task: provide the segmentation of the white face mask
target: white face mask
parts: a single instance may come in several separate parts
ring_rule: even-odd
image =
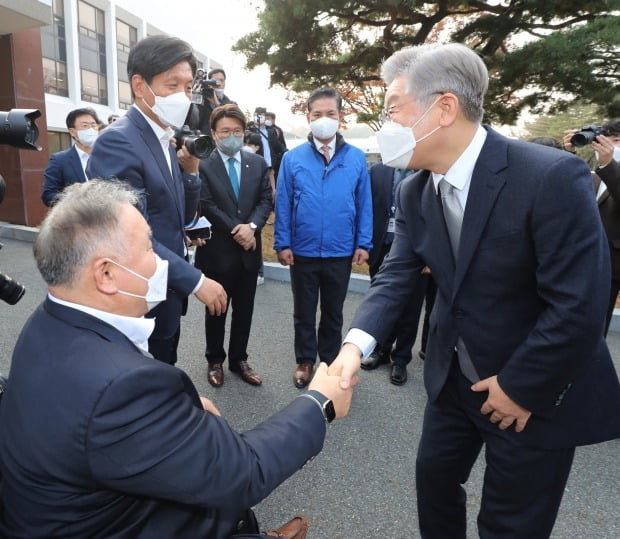
[[[339,127],[340,122],[336,119],[327,117],[322,117],[313,121],[309,124],[312,133],[314,137],[320,140],[324,140],[331,139],[336,133]]]
[[[429,137],[442,126],[439,126],[416,141],[413,130],[423,119],[441,97],[441,95],[431,104],[417,121],[410,127],[406,127],[390,120],[384,124],[376,134],[377,140],[381,155],[383,164],[396,168],[403,169],[407,169],[412,158],[417,143]]]
[[[615,161],[620,163],[620,147],[615,147],[613,153],[613,158]]]
[[[153,107],[149,106],[143,98],[144,103],[148,106],[164,125],[175,128],[181,128],[184,124],[191,105],[191,101],[183,91],[175,93],[165,97],[157,96],[147,83],[147,86],[155,98],[155,103]]]
[[[98,135],[98,130],[94,128],[87,128],[89,129],[81,130],[77,131],[77,138],[81,144],[87,147],[92,147],[97,139]]]
[[[149,279],[115,261],[106,258],[107,261],[125,270],[135,276],[147,282],[147,291],[144,296],[124,291],[118,290],[118,294],[139,298],[145,300],[149,311],[153,309],[160,303],[166,300],[167,294],[168,270],[168,260],[162,260],[156,253],[156,269],[153,275]]]
[[[272,126],[273,124],[274,123],[270,120],[265,120],[264,125],[268,127]]]
[[[214,91],[215,95],[219,98],[222,98],[224,95],[224,89],[214,89]]]
[[[243,147],[244,150],[252,153],[256,153],[256,149],[250,146],[246,146],[248,145],[244,146]]]

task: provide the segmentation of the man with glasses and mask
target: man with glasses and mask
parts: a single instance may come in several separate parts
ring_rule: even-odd
[[[262,383],[261,378],[248,364],[247,346],[249,339],[258,274],[262,259],[261,231],[272,209],[272,194],[268,177],[268,169],[264,159],[258,155],[242,151],[246,122],[243,112],[235,104],[228,104],[214,109],[211,115],[211,134],[217,148],[200,163],[201,189],[201,213],[211,222],[212,232],[211,238],[204,245],[197,248],[195,265],[209,277],[222,284],[232,305],[232,314],[228,352],[229,370],[237,373],[247,384],[258,385]],[[206,351],[205,355],[208,362],[208,382],[216,388],[224,383],[223,361],[227,358],[224,346],[226,312],[214,317],[207,310],[205,317]]]
[[[480,537],[550,537],[577,446],[599,442],[620,436],[620,384],[602,334],[609,291],[609,253],[595,203],[589,169],[583,161],[565,152],[504,137],[482,124],[483,101],[488,85],[488,71],[478,55],[462,44],[434,44],[403,49],[387,59],[381,70],[388,87],[385,100],[389,120],[376,135],[385,165],[421,171],[401,183],[396,212],[394,239],[389,255],[356,314],[339,355],[329,368],[331,374],[339,374],[344,388],[376,343],[386,340],[408,296],[404,291],[420,286],[421,269],[428,264],[438,288],[431,323],[423,375],[428,396],[416,465],[417,504],[421,537],[442,539],[466,536],[466,493],[463,486],[484,444],[486,465],[478,523]]]
[[[175,129],[184,125],[189,110],[192,84],[196,69],[196,60],[190,45],[177,38],[159,35],[145,38],[133,46],[129,53],[127,69],[134,103],[124,116],[106,128],[101,134],[87,168],[88,176],[106,179],[117,178],[126,182],[143,195],[139,208],[151,226],[155,252],[163,259],[168,261],[170,267],[167,300],[147,315],[156,319],[155,328],[149,339],[149,351],[157,359],[174,365],[177,359],[177,347],[180,335],[180,319],[187,306],[187,297],[192,293],[216,316],[226,309],[226,296],[221,284],[205,277],[188,262],[184,227],[195,215],[184,215],[186,206],[198,207],[198,196],[193,204],[186,204],[184,186],[198,183],[199,159],[191,155],[184,146],[177,153],[171,140]]]
[[[307,118],[311,132],[306,143],[300,145],[284,154],[277,185],[275,211],[274,245],[280,263],[290,268],[294,308],[294,347],[296,366],[293,376],[294,385],[299,388],[305,387],[311,379],[317,356],[328,365],[337,354],[342,341],[343,306],[349,283],[352,262],[360,265],[367,261],[372,247],[372,206],[370,182],[365,156],[361,150],[347,143],[338,131],[342,117],[342,98],[334,89],[326,87],[312,91],[307,103]],[[321,315],[317,333],[316,312],[320,295]]]
[[[52,206],[60,193],[70,184],[87,181],[86,167],[94,145],[98,137],[98,129],[99,121],[95,111],[90,108],[80,108],[72,111],[66,116],[66,123],[68,131],[74,143],[72,147],[66,150],[55,153],[51,156],[45,174],[41,197],[46,206]]]

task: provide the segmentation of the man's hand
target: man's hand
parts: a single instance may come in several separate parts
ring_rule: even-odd
[[[330,375],[339,376],[341,388],[346,389],[350,387],[356,383],[357,376],[356,375],[359,370],[361,363],[361,351],[357,346],[351,343],[345,343],[342,347],[338,355],[329,367],[328,371]]]
[[[234,240],[242,246],[246,250],[254,250],[256,247],[255,230],[252,229],[249,224],[238,224],[231,230],[231,234]]]
[[[282,265],[286,266],[290,266],[294,265],[294,257],[293,253],[291,249],[284,249],[277,253],[278,260]]]
[[[598,166],[603,167],[609,164],[613,159],[615,146],[609,138],[603,135],[598,135],[591,145],[592,147],[598,154]]]
[[[369,253],[365,249],[359,248],[357,249],[356,249],[353,257],[353,261],[356,265],[360,265],[367,261],[369,257]]]
[[[211,315],[219,316],[226,311],[227,305],[227,295],[223,287],[217,282],[206,277],[195,295],[200,301],[206,305]]]
[[[180,165],[184,172],[191,174],[199,174],[199,169],[200,159],[190,154],[187,148],[184,146],[179,150],[177,152],[177,157]]]
[[[217,416],[221,416],[221,414],[217,408],[213,403],[212,401],[207,398],[203,396],[199,396],[204,410],[213,414]]]
[[[345,389],[341,387],[339,376],[330,376],[328,373],[328,368],[326,363],[321,362],[316,370],[308,389],[318,391],[327,397],[333,402],[336,414],[336,418],[343,418],[348,414],[350,407],[353,392],[352,387],[357,384],[357,377],[354,377],[349,388]]]
[[[479,392],[488,391],[488,396],[480,410],[483,415],[490,415],[489,420],[493,423],[497,424],[501,430],[505,430],[509,427],[516,421],[515,432],[523,432],[532,413],[530,412],[513,401],[507,396],[501,388],[497,380],[497,375],[492,377],[482,380],[473,385],[471,389],[475,392]]]
[[[564,131],[564,135],[562,140],[564,149],[570,152],[575,152],[576,148],[570,141],[572,137],[577,131],[576,129],[570,129],[572,130],[568,130]]]

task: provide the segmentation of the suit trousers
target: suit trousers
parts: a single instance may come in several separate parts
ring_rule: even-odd
[[[290,269],[292,290],[294,303],[294,343],[296,363],[316,363],[317,352],[321,361],[330,364],[339,352],[342,342],[343,306],[346,297],[351,270],[352,257],[338,257],[322,258],[306,257],[295,255],[294,262]],[[317,334],[316,325],[316,314],[320,295],[320,320]]]
[[[605,335],[606,337],[609,330],[609,328],[613,315],[613,313],[620,289],[620,280],[612,279],[611,283],[610,292],[610,297],[608,307],[604,336]]]
[[[480,409],[488,394],[471,392],[471,383],[461,374],[456,356],[447,381],[436,401],[427,403],[422,434],[416,462],[416,481],[420,532],[423,539],[466,539],[466,493],[463,487],[484,443],[486,464],[478,523],[479,536],[484,539],[505,539],[530,537],[540,539],[550,537],[572,464],[575,449],[546,450],[524,445],[512,426],[504,432],[481,414]]]
[[[247,348],[251,327],[257,283],[258,270],[247,270],[240,261],[239,263],[230,267],[227,271],[222,273],[209,271],[204,273],[210,278],[220,283],[226,291],[228,298],[228,305],[232,307],[228,352],[229,366],[248,360]],[[225,326],[228,309],[219,316],[211,316],[205,307],[206,360],[210,363],[222,363],[226,358],[226,353],[224,348]]]

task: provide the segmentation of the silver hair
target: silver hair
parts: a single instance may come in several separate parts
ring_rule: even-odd
[[[465,118],[473,122],[481,122],[484,113],[483,104],[489,81],[487,68],[481,58],[467,46],[457,43],[447,44],[427,44],[405,48],[395,53],[383,63],[381,75],[388,85],[396,78],[403,76],[407,78],[407,90],[418,103],[425,105],[429,103],[433,95],[450,92],[456,95]]]
[[[75,285],[80,269],[96,255],[102,253],[122,254],[127,252],[125,233],[119,226],[120,209],[124,204],[136,205],[139,199],[138,194],[119,181],[92,180],[88,182],[72,184],[65,189],[42,223],[33,247],[34,256],[40,273],[49,286],[70,286]]]

